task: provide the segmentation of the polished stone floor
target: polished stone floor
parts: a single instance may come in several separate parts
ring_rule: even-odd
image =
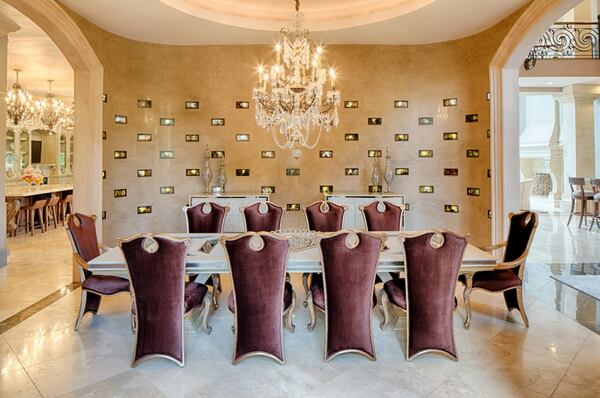
[[[233,336],[230,331],[232,317],[224,305],[208,319],[214,330],[211,335],[186,333],[186,364],[184,369],[164,360],[147,361],[134,369],[130,368],[133,339],[129,324],[129,296],[124,294],[104,299],[98,317],[86,318],[78,334],[72,330],[79,303],[79,288],[49,300],[49,305],[11,327],[0,336],[0,397],[50,397],[54,396],[91,397],[180,397],[313,396],[371,397],[425,396],[454,397],[596,397],[600,396],[600,335],[591,330],[599,324],[590,314],[592,307],[581,310],[580,294],[551,280],[550,274],[593,270],[600,253],[600,234],[564,227],[564,219],[542,214],[542,221],[532,251],[526,277],[526,304],[531,326],[525,329],[518,314],[506,314],[501,296],[477,291],[473,293],[474,318],[470,332],[462,328],[464,313],[461,302],[455,317],[455,332],[460,361],[456,363],[437,356],[424,356],[407,363],[404,358],[405,333],[403,316],[396,314],[394,328],[384,333],[377,328],[378,314],[374,316],[373,327],[377,362],[355,355],[340,356],[328,363],[322,362],[323,322],[320,316],[314,333],[307,332],[308,313],[300,306],[296,308],[295,334],[284,333],[287,364],[281,366],[268,359],[253,358],[231,366]],[[10,241],[11,265],[0,272],[0,295],[4,319],[56,292],[58,288],[68,284],[71,269],[68,244],[63,231],[49,233],[44,239],[20,237]],[[301,302],[303,296],[300,281],[293,278]],[[225,293],[221,298],[222,305],[229,290],[226,279]]]

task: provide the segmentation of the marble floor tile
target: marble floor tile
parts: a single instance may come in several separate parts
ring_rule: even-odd
[[[552,396],[554,398],[569,398],[573,397],[588,398],[596,398],[600,396],[600,380],[598,366],[594,370],[579,368],[575,366],[570,366],[564,377]]]
[[[0,397],[37,398],[43,397],[24,369],[19,369],[17,370],[6,374],[0,375]]]
[[[62,398],[104,398],[108,397],[149,398],[157,398],[168,397],[164,394],[135,370],[131,370],[106,379],[99,382],[68,393],[60,396]]]

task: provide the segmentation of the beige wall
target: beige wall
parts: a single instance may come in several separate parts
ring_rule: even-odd
[[[317,149],[304,152],[300,159],[294,160],[289,152],[277,149],[270,135],[256,126],[253,110],[235,110],[235,101],[250,100],[256,64],[270,61],[271,48],[266,46],[171,46],[135,42],[108,33],[75,16],[76,21],[92,44],[105,70],[104,89],[109,101],[104,104],[104,168],[107,174],[104,184],[104,241],[110,245],[118,237],[144,231],[182,231],[185,227],[180,208],[187,202],[188,195],[203,191],[201,178],[185,176],[185,168],[201,168],[204,146],[225,151],[229,192],[258,191],[263,184],[277,186],[272,200],[278,204],[297,203],[308,204],[320,198],[319,185],[333,185],[336,193],[366,191],[370,179],[371,163],[366,151],[391,146],[394,167],[409,167],[410,176],[396,176],[392,187],[395,192],[405,194],[410,207],[406,220],[408,229],[440,227],[473,234],[475,243],[488,243],[490,234],[490,179],[486,176],[489,165],[489,103],[486,98],[489,62],[515,16],[478,35],[453,42],[416,46],[327,46],[326,59],[336,66],[343,100],[358,100],[359,109],[340,109],[340,126],[323,137]],[[303,221],[301,213],[287,213],[284,226],[301,226]],[[434,159],[417,158],[418,149],[434,149]],[[137,109],[136,99],[152,99],[152,109]],[[185,100],[200,100],[200,110],[184,110]],[[159,160],[160,150],[175,150],[175,160]],[[175,127],[159,127],[160,117],[176,118]],[[418,126],[418,117],[434,116],[434,126]],[[318,149],[333,149],[334,159],[319,159]],[[286,167],[300,167],[301,177],[285,177]],[[345,167],[360,167],[360,177],[345,177]],[[442,134],[451,131],[459,132],[459,141],[443,141]],[[443,108],[442,99],[458,97],[458,107]],[[152,133],[152,143],[136,142],[137,133]],[[460,214],[444,213],[444,204],[459,204]],[[395,109],[392,102],[397,99],[409,100],[409,109]],[[250,143],[235,143],[236,133],[250,133]],[[136,178],[136,169],[153,169],[153,177]],[[276,159],[260,159],[260,150],[276,150]],[[435,185],[435,194],[419,194],[419,185]],[[136,207],[151,204],[152,214],[136,215]],[[210,127],[212,117],[225,117],[225,127]],[[383,126],[367,126],[367,117],[382,117]],[[394,133],[410,133],[409,142],[394,142]],[[159,195],[160,186],[175,186],[175,195]],[[359,142],[344,142],[344,133],[358,132]],[[200,143],[185,143],[185,134],[200,134]],[[251,177],[235,177],[236,168],[250,168]],[[459,177],[444,177],[444,168],[459,168]],[[114,150],[127,150],[127,160],[114,160]],[[127,198],[113,198],[113,190],[127,188]],[[114,115],[128,116],[127,125],[115,125]],[[479,123],[465,123],[466,114],[479,114]],[[479,149],[480,158],[466,158],[466,149]],[[467,187],[480,188],[481,197],[467,196]],[[215,173],[219,163],[215,159],[211,165]]]

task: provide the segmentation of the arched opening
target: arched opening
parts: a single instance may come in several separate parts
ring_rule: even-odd
[[[492,94],[491,113],[492,145],[491,149],[492,177],[492,210],[493,214],[492,241],[502,241],[508,226],[506,217],[509,212],[519,210],[520,206],[519,140],[519,68],[529,52],[546,29],[569,10],[578,4],[582,0],[534,0],[518,19],[502,42],[490,64],[490,85]]]
[[[102,211],[102,186],[101,182],[102,158],[101,132],[102,128],[102,102],[103,68],[89,43],[79,28],[63,8],[52,0],[6,0],[5,2],[13,7],[37,24],[57,45],[73,68],[74,76],[75,115],[73,180],[74,186],[74,207],[76,211],[100,216]],[[101,223],[97,223],[97,228],[101,229]]]

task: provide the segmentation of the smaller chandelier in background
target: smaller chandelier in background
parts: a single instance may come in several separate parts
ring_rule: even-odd
[[[20,69],[14,69],[16,76],[16,80],[12,87],[8,92],[6,96],[7,115],[13,125],[17,125],[22,121],[29,119],[34,115],[35,110],[31,94],[22,87],[19,82],[19,77]]]
[[[282,149],[291,149],[295,159],[300,156],[302,147],[313,149],[318,143],[322,130],[329,131],[332,126],[337,127],[339,120],[337,108],[340,102],[340,93],[336,88],[335,70],[329,67],[329,73],[322,66],[323,47],[315,45],[310,39],[308,30],[301,30],[303,14],[299,10],[299,0],[295,0],[295,30],[291,32],[285,28],[281,28],[281,41],[275,45],[276,58],[271,66],[259,66],[258,71],[258,84],[253,90],[252,97],[255,103],[256,120],[258,125],[271,131],[276,144]]]
[[[55,132],[56,129],[66,127],[70,124],[69,117],[71,111],[64,103],[63,101],[57,98],[52,92],[52,84],[53,80],[48,80],[49,84],[49,91],[44,97],[36,101],[36,111],[38,120],[47,126],[50,132]]]

